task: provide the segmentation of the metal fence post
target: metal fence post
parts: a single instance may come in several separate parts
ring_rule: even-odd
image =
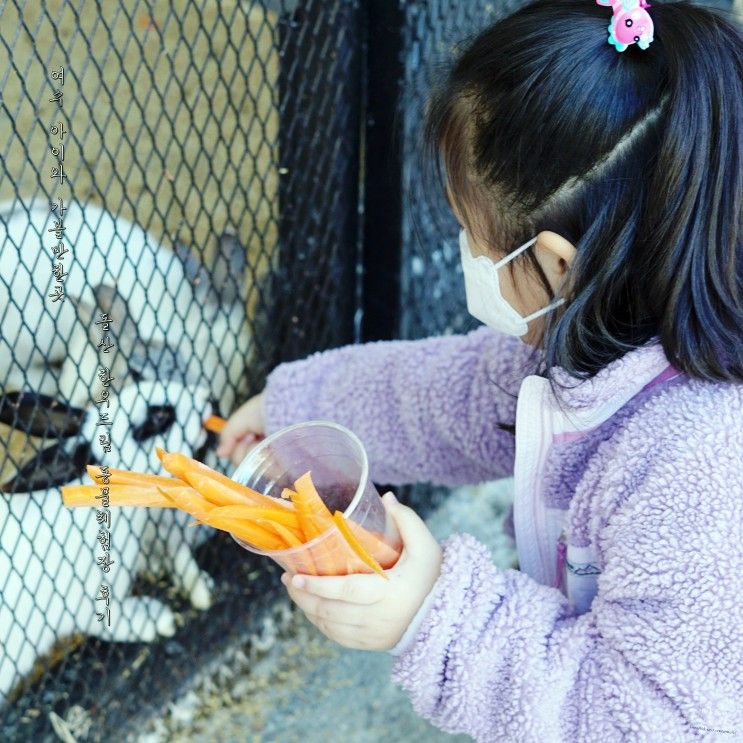
[[[280,341],[268,366],[304,357],[314,351],[353,342],[357,276],[360,124],[362,87],[361,58],[362,13],[357,0],[336,1],[315,0],[300,4],[280,20],[280,65],[279,198],[280,269],[274,274],[270,333]]]
[[[401,230],[402,208],[402,113],[399,108],[404,74],[403,53],[404,10],[401,0],[376,0],[365,4],[366,18],[366,108],[364,124],[364,215],[362,259],[363,265],[363,314],[361,322],[361,341],[370,341],[396,338],[398,334],[400,307]]]

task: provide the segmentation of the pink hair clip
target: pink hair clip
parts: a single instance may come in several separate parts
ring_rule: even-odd
[[[608,43],[614,45],[618,52],[623,52],[629,45],[636,43],[642,50],[646,49],[653,40],[653,22],[647,10],[650,6],[647,0],[596,0],[597,4],[604,6],[612,6],[613,16],[608,28],[609,34]]]

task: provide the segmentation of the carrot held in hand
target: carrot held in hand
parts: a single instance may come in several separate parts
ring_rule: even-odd
[[[242,540],[261,550],[281,550],[286,548],[285,542],[272,530],[266,528],[262,525],[242,519],[228,518],[210,513],[202,519],[208,525],[228,532]]]
[[[276,507],[275,499],[270,498],[226,478],[224,480],[218,479],[200,470],[195,469],[184,473],[189,483],[213,503],[220,506],[246,506],[272,508]],[[283,504],[279,504],[277,508],[284,508]]]
[[[305,543],[301,529],[294,530],[277,521],[262,518],[258,518],[257,523],[266,528],[272,530],[284,541],[285,549],[292,549],[296,547],[302,547]],[[284,562],[293,573],[304,573],[308,575],[322,575],[323,573],[319,570],[310,550],[299,550],[294,554],[284,556]]]
[[[300,524],[308,540],[323,533],[333,525],[333,516],[317,492],[308,471],[294,482],[295,491],[290,491],[291,498],[300,520]]]
[[[165,469],[175,476],[187,482],[195,488],[216,505],[235,505],[240,504],[270,507],[284,507],[288,506],[279,499],[266,496],[246,486],[240,484],[204,464],[177,452],[168,453],[161,449],[158,454]]]
[[[215,415],[211,415],[204,421],[203,426],[208,430],[212,432],[217,433],[221,432],[226,424],[226,420],[225,419]]]
[[[283,563],[291,572],[312,575],[319,575],[323,574],[317,568],[316,563],[310,551],[301,549],[292,555],[285,555],[283,558]],[[259,518],[257,522],[267,528],[271,529],[283,540],[284,545],[283,549],[301,548],[305,543],[301,533],[297,534],[292,530],[278,522],[265,519]]]
[[[294,489],[284,488],[279,499],[266,496],[179,452],[167,452],[159,447],[154,447],[159,460],[171,477],[113,468],[102,469],[100,465],[88,465],[86,470],[96,485],[68,485],[61,488],[63,503],[68,507],[101,505],[104,486],[111,506],[136,506],[177,508],[191,515],[195,520],[188,526],[207,525],[230,533],[253,549],[272,552],[296,550],[282,557],[289,570],[317,575],[343,575],[369,568],[388,579],[383,570],[393,566],[399,557],[399,551],[385,542],[384,533],[370,531],[336,511],[332,514],[317,491],[309,470],[294,481]],[[307,543],[318,542],[308,548]]]
[[[364,548],[349,527],[349,521],[344,518],[342,511],[334,511],[333,518],[335,523],[353,551],[363,562],[388,581],[389,578],[375,559]]]
[[[242,518],[250,520],[267,519],[281,524],[289,528],[294,532],[301,533],[298,516],[288,509],[282,508],[269,508],[241,505],[228,505],[215,508],[215,513],[224,516],[236,518]]]
[[[377,561],[384,570],[394,566],[401,554],[394,548],[388,544],[379,537],[351,519],[345,519],[345,523],[354,536],[367,553]]]
[[[158,489],[162,495],[171,500],[179,508],[185,511],[198,520],[205,521],[205,518],[214,507],[214,505],[204,498],[193,488],[189,486],[185,486],[177,488],[164,488],[158,485]]]
[[[265,528],[273,530],[284,541],[287,548],[301,547],[303,542],[300,536],[293,530],[287,527],[281,523],[268,518],[258,518],[257,523]]]
[[[289,493],[296,510],[300,526],[306,542],[310,541],[323,534],[333,527],[333,517],[317,492],[308,471],[294,482],[294,490]],[[335,563],[332,551],[332,539],[326,539],[324,543],[317,544],[312,550],[313,559],[320,575],[332,575],[344,572]]]

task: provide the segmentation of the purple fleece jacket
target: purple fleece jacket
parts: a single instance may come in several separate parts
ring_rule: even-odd
[[[551,446],[540,491],[554,514],[565,508],[568,549],[592,548],[597,556],[596,592],[588,608],[578,614],[561,589],[538,581],[523,571],[495,567],[486,547],[469,534],[454,534],[444,542],[441,575],[394,652],[392,680],[406,690],[416,711],[445,732],[468,734],[477,741],[637,741],[734,740],[743,737],[743,385],[702,382],[683,375],[635,396],[637,380],[668,363],[657,341],[633,351],[570,390],[559,391],[565,408],[579,415],[606,408],[605,400],[631,398],[586,435]],[[371,478],[378,483],[401,484],[426,481],[452,486],[514,475],[515,438],[495,423],[514,423],[523,382],[535,379],[525,365],[531,346],[483,326],[468,334],[347,346],[276,367],[268,378],[264,398],[266,433],[303,420],[332,419],[358,434],[369,454]],[[552,375],[560,382],[578,383],[559,368]]]

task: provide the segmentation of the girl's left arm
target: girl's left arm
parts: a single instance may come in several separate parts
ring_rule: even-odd
[[[468,734],[479,741],[601,741],[636,740],[673,741],[708,738],[712,731],[728,740],[743,735],[743,440],[722,440],[718,428],[716,434],[702,435],[686,451],[652,461],[638,487],[615,507],[598,538],[605,563],[590,612],[572,617],[567,600],[558,589],[542,585],[519,571],[494,567],[486,547],[469,534],[455,534],[444,543],[441,572],[413,641],[394,659],[392,680],[409,692],[415,711],[446,732]]]

